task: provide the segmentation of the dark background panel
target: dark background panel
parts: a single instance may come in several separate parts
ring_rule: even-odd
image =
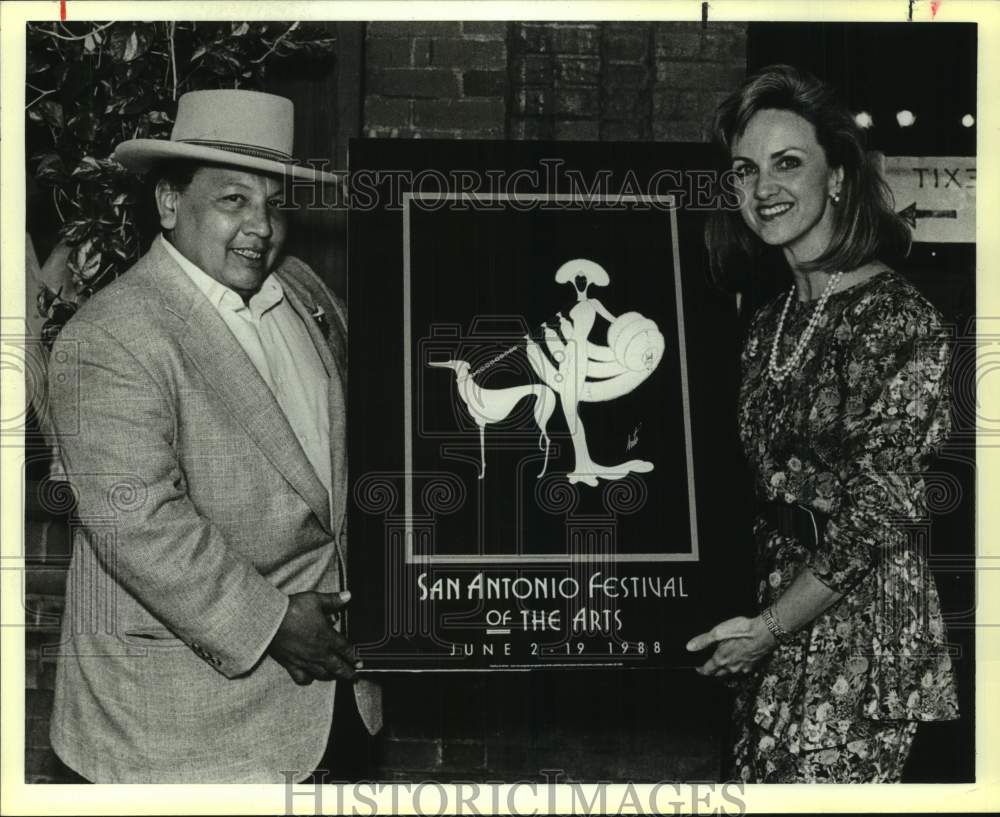
[[[679,346],[666,330],[676,306],[666,214],[650,210],[634,213],[541,213],[501,216],[491,213],[415,213],[412,223],[414,316],[428,315],[467,334],[470,306],[485,314],[503,313],[534,327],[556,309],[573,305],[550,279],[560,264],[571,257],[596,257],[608,265],[612,285],[592,291],[615,313],[634,307],[656,318],[667,336],[668,352],[659,370],[632,393],[650,419],[683,446],[677,374]],[[748,607],[752,590],[748,487],[735,437],[736,333],[734,298],[716,292],[707,282],[701,236],[703,213],[681,210],[679,224],[701,560],[695,565],[619,567],[618,574],[683,573],[692,598],[677,606],[621,607],[633,619],[644,608],[642,632],[664,631],[672,641],[661,660],[692,666],[683,644],[692,634]],[[402,379],[400,324],[392,322],[402,309],[402,214],[398,209],[352,212],[350,255],[355,264],[348,295],[354,315],[364,310],[369,319],[352,325],[351,366],[380,374],[351,388],[349,415],[364,418],[360,430],[352,419],[351,462],[376,464],[352,473],[356,486],[373,470],[394,470],[396,507],[375,514],[354,506],[351,541],[367,543],[352,556],[352,582],[379,580],[390,575],[402,544],[394,537],[402,512],[402,400],[391,396]],[[435,168],[443,173],[459,168],[537,169],[541,159],[558,156],[588,179],[600,169],[613,169],[612,191],[629,168],[643,181],[665,168],[683,171],[703,169],[708,159],[703,145],[677,145],[666,155],[659,146],[470,144],[366,142],[352,144],[352,170],[383,168]],[[622,529],[641,544],[635,550],[685,550],[688,513],[683,469],[663,467],[647,476],[649,515],[629,518]],[[415,358],[412,374],[415,383],[443,377],[447,385],[434,387],[439,399],[417,396],[446,412],[445,422],[415,410],[414,421],[425,437],[415,441],[415,470],[454,469],[440,458],[455,437],[448,424],[464,422],[474,462],[479,463],[476,427],[448,404],[454,376],[446,370],[421,371]],[[389,644],[393,648],[406,642],[414,650],[451,608],[442,604],[429,623],[402,608],[385,612],[409,638]],[[353,632],[362,643],[378,640],[384,629],[379,608],[354,613]],[[512,531],[511,510],[499,495],[491,498],[490,536],[502,539]],[[432,535],[456,538],[469,526],[468,511],[437,517]],[[506,457],[488,447],[486,483],[498,484],[520,453]],[[480,488],[473,465],[463,477],[467,496]],[[507,270],[519,267],[538,271],[537,280],[531,275],[507,281]],[[595,413],[593,438],[598,442],[609,420]],[[414,326],[414,358],[428,326]],[[476,340],[465,335],[454,341],[459,348],[476,349]],[[419,279],[423,267],[446,281]],[[442,645],[429,636],[425,649],[439,652]],[[420,479],[416,479],[414,512],[419,514]],[[547,527],[565,538],[566,522]],[[469,279],[455,281],[465,263]],[[627,428],[613,446],[623,449]],[[434,575],[457,575],[441,567]],[[566,467],[555,457],[549,468]],[[585,497],[596,489],[576,488]],[[617,549],[631,550],[624,538]]]
[[[556,284],[553,273],[566,261],[584,257],[601,264],[611,277],[608,287],[591,286],[588,294],[616,315],[639,310],[666,334],[665,352],[655,371],[633,391],[613,401],[579,404],[592,459],[608,465],[639,457],[654,462],[654,471],[631,478],[649,498],[641,507],[616,517],[618,552],[690,552],[687,464],[676,315],[670,220],[668,212],[629,207],[621,211],[543,210],[522,213],[503,204],[503,212],[448,211],[423,212],[411,205],[414,358],[412,370],[422,426],[439,430],[434,435],[414,434],[415,469],[451,468],[463,479],[470,498],[465,507],[441,519],[437,531],[437,552],[469,552],[468,531],[477,529],[474,517],[481,513],[487,553],[558,553],[567,550],[563,514],[543,510],[536,496],[544,456],[539,454],[539,431],[533,417],[533,399],[525,399],[506,421],[486,426],[487,468],[483,483],[478,478],[478,428],[457,398],[455,374],[449,369],[429,368],[421,348],[437,324],[460,326],[460,337],[451,342],[440,339],[433,350],[434,359],[460,358],[470,362],[476,383],[487,389],[539,383],[525,355],[525,332],[543,347],[542,322],[558,325],[557,311],[566,317],[577,300],[572,284]],[[546,471],[550,479],[564,478],[574,465],[573,448],[563,410],[557,406],[547,428],[559,453],[550,456]],[[607,481],[596,488],[574,486],[578,514],[608,514],[604,501]],[[474,460],[464,465],[448,458],[447,449],[461,443]],[[603,344],[607,321],[597,318],[591,340]],[[505,355],[503,366],[489,364],[497,355]],[[628,450],[628,438],[634,431],[637,444]]]
[[[907,24],[903,23],[859,24],[749,23],[747,43],[747,72],[751,74],[770,64],[785,63],[803,68],[835,86],[852,112],[868,111],[874,122],[869,131],[870,149],[897,156],[976,156],[976,127],[964,127],[961,122],[966,113],[976,117],[977,25],[970,23]],[[917,119],[911,127],[898,127],[896,113],[908,109]]]

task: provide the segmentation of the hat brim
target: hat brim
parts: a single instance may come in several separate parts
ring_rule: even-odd
[[[139,173],[147,172],[157,163],[166,160],[190,160],[236,167],[274,175],[287,176],[319,183],[341,183],[343,178],[333,174],[298,165],[250,156],[215,148],[157,139],[132,139],[118,145],[114,150],[113,158],[130,170]]]

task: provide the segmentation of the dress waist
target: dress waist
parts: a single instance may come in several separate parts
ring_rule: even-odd
[[[757,513],[783,536],[796,538],[800,544],[812,550],[816,550],[822,545],[825,526],[829,516],[800,506],[777,501],[758,502]]]

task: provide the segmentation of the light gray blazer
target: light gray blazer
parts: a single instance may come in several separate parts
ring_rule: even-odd
[[[290,257],[276,270],[291,304],[302,316],[330,375],[332,503],[268,387],[212,305],[156,241],[133,268],[86,303],[63,330],[53,350],[50,383],[51,414],[67,474],[77,494],[79,523],[69,575],[51,730],[52,745],[65,763],[94,782],[284,782],[283,770],[300,779],[316,768],[325,748],[332,717],[335,684],[319,682],[300,688],[265,651],[287,608],[287,594],[309,590],[334,591],[340,588],[337,547],[347,547],[344,535],[347,482],[345,441],[346,331],[339,302],[306,265]],[[330,327],[327,340],[312,315],[320,306]]]

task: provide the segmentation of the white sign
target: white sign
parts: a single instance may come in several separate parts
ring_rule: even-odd
[[[915,242],[975,242],[975,207],[976,161],[975,157],[882,157],[882,172],[895,198],[895,209],[910,226]]]

